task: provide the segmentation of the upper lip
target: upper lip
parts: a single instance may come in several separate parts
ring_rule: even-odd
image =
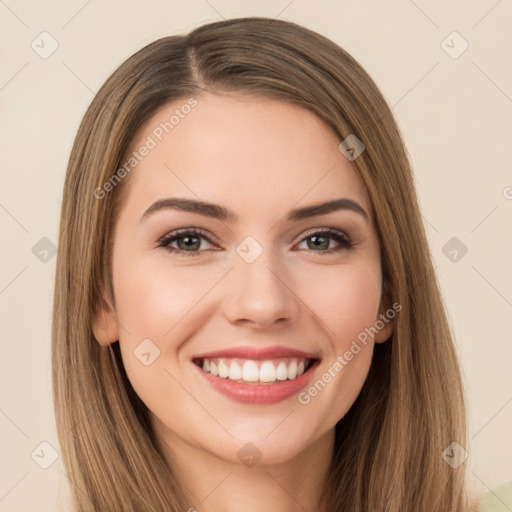
[[[212,351],[207,353],[196,355],[195,358],[200,359],[218,358],[222,357],[229,358],[236,358],[252,360],[266,360],[284,357],[294,357],[306,359],[318,359],[317,355],[310,352],[306,352],[283,346],[274,345],[276,346],[263,347],[243,346],[233,347],[221,350]]]

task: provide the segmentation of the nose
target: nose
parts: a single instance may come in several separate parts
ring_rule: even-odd
[[[234,324],[262,328],[268,328],[277,325],[286,324],[296,319],[299,309],[299,299],[295,290],[293,281],[289,276],[282,262],[278,262],[265,251],[251,264],[236,256],[233,270],[228,274],[225,291],[228,297],[223,303],[223,312],[227,319]]]

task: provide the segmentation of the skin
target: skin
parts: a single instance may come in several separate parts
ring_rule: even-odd
[[[367,375],[375,342],[385,342],[393,330],[390,322],[305,406],[295,396],[274,405],[244,404],[233,401],[211,388],[193,366],[192,358],[199,353],[241,345],[261,346],[282,345],[320,354],[321,360],[312,382],[323,375],[366,327],[372,326],[385,310],[381,306],[382,281],[378,240],[366,191],[354,164],[337,149],[341,141],[311,112],[279,101],[239,95],[197,95],[198,105],[140,162],[130,176],[129,190],[114,232],[113,283],[116,306],[95,317],[93,329],[98,342],[105,345],[119,339],[123,361],[133,388],[149,409],[154,428],[165,455],[194,499],[190,506],[202,511],[316,510],[332,455],[335,426],[357,398]],[[167,196],[199,199],[227,207],[240,217],[234,223],[170,209],[158,211],[140,223],[141,216],[152,203]],[[368,221],[354,211],[342,210],[294,222],[284,222],[288,210],[344,197],[356,201],[369,213]],[[156,245],[164,234],[189,227],[203,228],[211,242],[200,238],[199,255],[189,257],[177,240],[171,244],[181,254]],[[345,233],[355,245],[347,250],[331,237],[325,243],[340,251],[322,255],[308,237],[325,226]],[[185,101],[178,101],[157,111],[133,140],[133,148],[139,148],[159,123],[169,118]],[[252,264],[244,261],[235,250],[248,235],[254,237],[264,251]],[[134,350],[147,337],[160,349],[160,356],[147,367],[134,356]],[[237,458],[237,452],[250,441],[262,454],[256,465],[248,467]]]

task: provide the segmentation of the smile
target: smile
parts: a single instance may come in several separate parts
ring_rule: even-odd
[[[320,359],[314,354],[281,347],[256,348],[246,347],[223,350],[195,357],[192,361],[203,379],[216,391],[235,401],[254,404],[271,404],[283,401],[300,392],[309,382],[312,377],[313,371],[320,363]]]
[[[295,359],[297,358],[285,358],[263,361],[238,359],[232,358],[203,358],[205,359],[195,361],[202,369],[206,373],[240,383],[268,385],[277,381],[293,380],[304,374],[310,367],[314,360],[309,358]]]

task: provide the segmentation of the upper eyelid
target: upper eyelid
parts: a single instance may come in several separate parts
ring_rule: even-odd
[[[164,242],[173,238],[178,238],[187,234],[191,233],[195,233],[211,241],[211,237],[215,239],[211,234],[204,230],[200,228],[191,227],[189,228],[183,228],[171,231],[166,233],[157,240],[157,244],[158,243]]]
[[[348,240],[351,238],[348,233],[347,233],[343,230],[326,226],[321,226],[317,228],[312,228],[311,230],[307,230],[306,232],[301,235],[301,241],[305,238],[312,235],[312,234],[319,233],[327,232],[328,233],[337,234],[342,236]]]

